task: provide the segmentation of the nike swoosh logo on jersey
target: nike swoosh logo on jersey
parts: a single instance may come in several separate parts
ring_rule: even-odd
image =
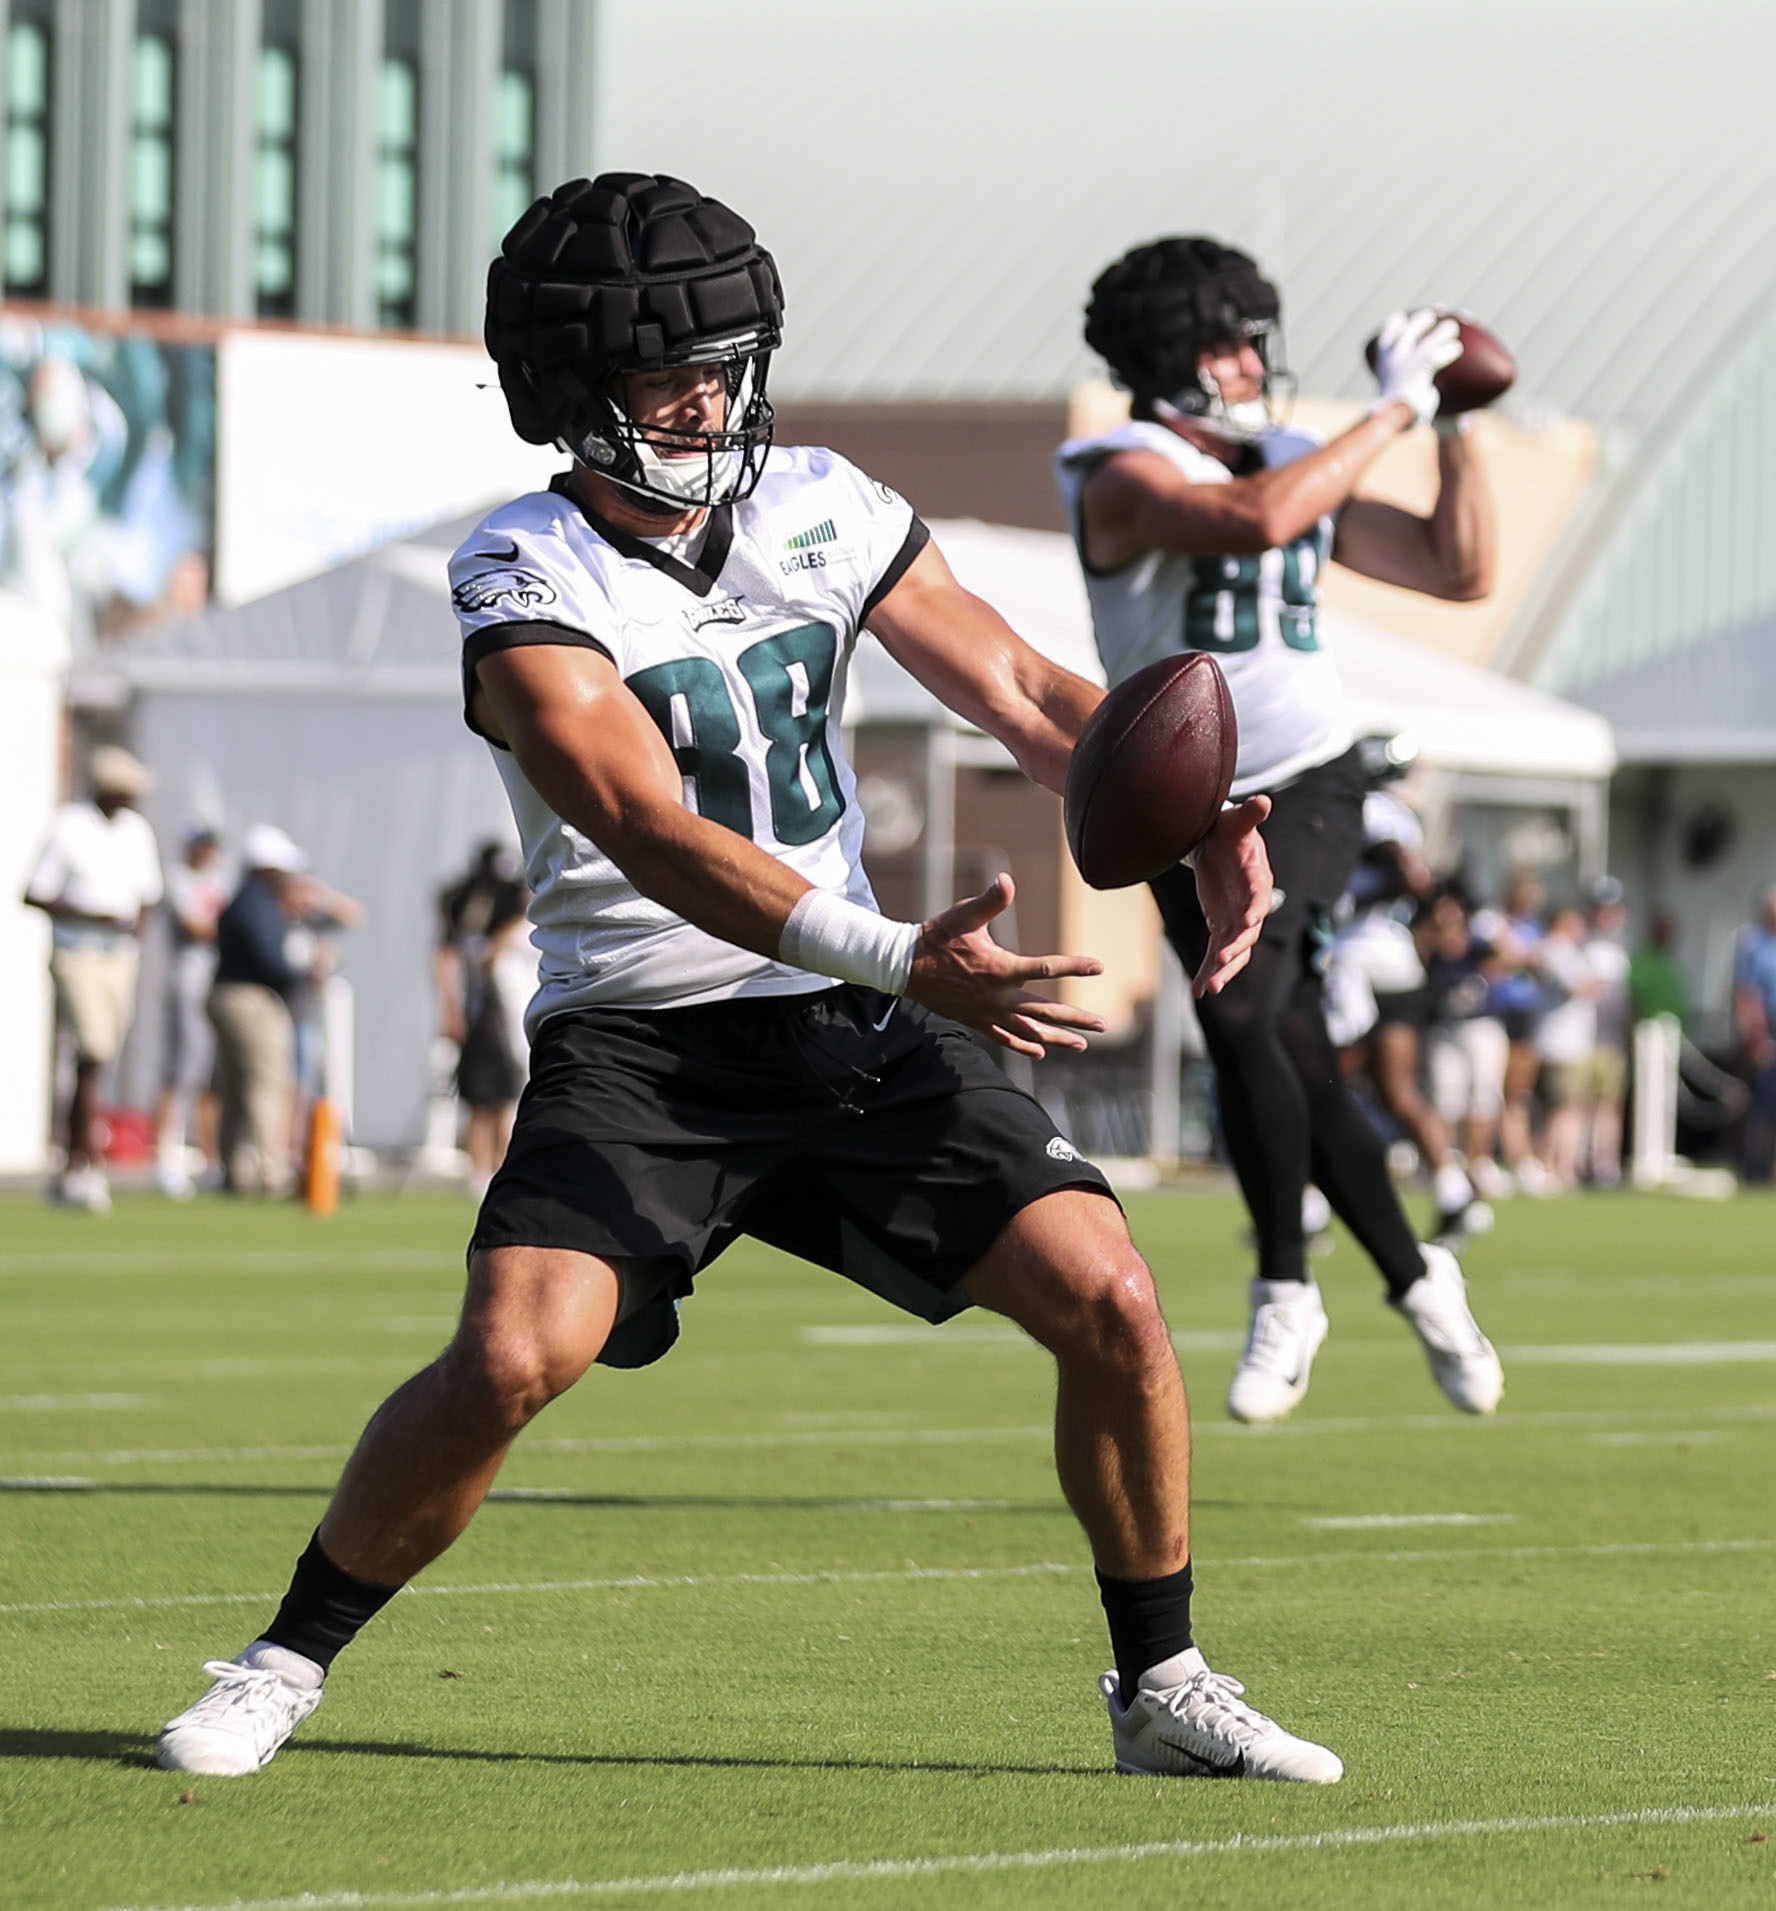
[[[1185,1759],[1202,1775],[1232,1778],[1244,1777],[1246,1769],[1246,1756],[1243,1750],[1238,1752],[1231,1763],[1219,1764],[1204,1758],[1190,1748],[1172,1739],[1156,1734],[1156,1743]]]
[[[871,1025],[878,1032],[884,1031],[894,1013],[898,1003],[892,1000],[883,1015]]]
[[[473,553],[474,557],[484,557],[494,562],[504,564],[515,562],[519,556],[519,549],[514,540],[508,550]]]

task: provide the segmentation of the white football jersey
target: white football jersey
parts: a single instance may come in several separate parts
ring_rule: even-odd
[[[1110,572],[1096,572],[1084,559],[1079,503],[1083,481],[1104,457],[1123,450],[1150,450],[1171,461],[1192,483],[1219,484],[1233,479],[1228,467],[1158,422],[1130,421],[1107,433],[1070,440],[1057,453],[1057,474],[1084,572],[1098,647],[1112,685],[1161,658],[1196,649],[1213,654],[1225,674],[1239,725],[1239,746],[1232,795],[1237,798],[1277,788],[1310,767],[1332,760],[1351,747],[1353,736],[1342,685],[1317,629],[1317,580],[1332,551],[1334,521],[1326,516],[1292,545],[1242,557],[1148,552]],[[1257,443],[1266,466],[1281,466],[1318,447],[1320,439],[1303,431],[1272,426]]]
[[[521,497],[489,514],[453,556],[449,574],[464,641],[465,697],[480,659],[496,650],[534,643],[586,645],[605,654],[660,728],[683,770],[686,805],[753,841],[820,888],[872,909],[876,903],[859,859],[865,825],[840,733],[846,678],[855,641],[870,612],[910,565],[929,535],[905,501],[829,450],[774,447],[751,498],[711,512],[700,555],[688,562],[659,545],[597,522],[561,486]],[[831,987],[830,979],[757,955],[709,935],[639,892],[594,843],[551,810],[506,749],[494,749],[524,846],[540,981],[526,1019],[531,1034],[553,1012],[590,1003],[661,1008],[741,996],[794,994]]]

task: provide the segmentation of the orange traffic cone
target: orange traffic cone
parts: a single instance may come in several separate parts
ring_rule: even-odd
[[[342,1137],[338,1115],[333,1103],[322,1096],[312,1106],[309,1128],[307,1156],[303,1181],[303,1198],[309,1209],[317,1215],[332,1216],[338,1207]]]

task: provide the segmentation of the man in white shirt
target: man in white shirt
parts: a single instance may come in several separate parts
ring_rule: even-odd
[[[75,1082],[67,1113],[65,1169],[50,1198],[88,1211],[107,1212],[111,1202],[96,1130],[100,1075],[120,1052],[134,1015],[142,929],[164,890],[161,867],[152,827],[133,805],[154,786],[151,772],[126,750],[110,744],[93,751],[89,766],[92,799],[61,807],[25,892],[25,902],[48,913],[53,923],[52,971],[59,1023],[67,1028],[74,1050]]]

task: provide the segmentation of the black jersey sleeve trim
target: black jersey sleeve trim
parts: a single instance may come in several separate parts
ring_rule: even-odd
[[[508,750],[509,746],[490,736],[476,724],[472,714],[472,700],[477,664],[489,655],[516,648],[543,645],[589,648],[615,663],[614,655],[603,641],[580,629],[542,621],[528,621],[522,623],[491,626],[473,632],[464,640],[462,662],[464,722],[469,729],[496,748]]]
[[[858,627],[862,628],[930,541],[930,530],[918,516],[914,513],[902,544],[894,557],[865,600],[858,618]]]

